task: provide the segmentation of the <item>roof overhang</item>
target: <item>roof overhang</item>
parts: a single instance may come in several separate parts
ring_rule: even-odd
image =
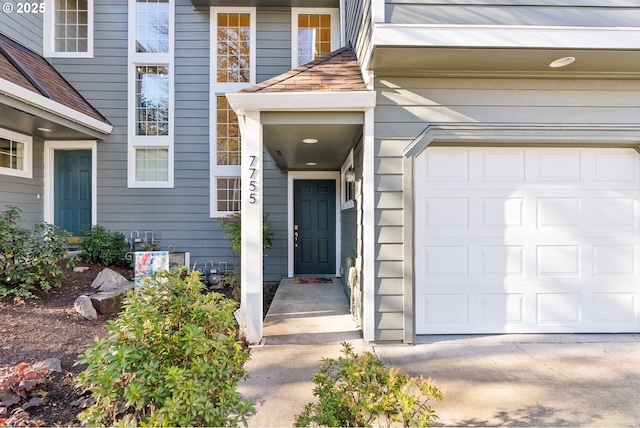
[[[375,107],[376,95],[374,91],[355,91],[347,92],[231,93],[227,94],[230,105],[240,117],[250,112],[260,112],[260,121],[263,132],[263,145],[280,169],[284,171],[299,170],[339,170],[347,156],[352,146],[362,132],[364,120],[364,112]],[[309,138],[316,139],[317,143],[308,144],[302,141]],[[315,162],[315,165],[307,165],[308,162]]]
[[[36,135],[45,138],[65,139],[92,138],[103,139],[112,132],[113,126],[108,124],[20,86],[0,78],[0,126],[30,135]],[[42,131],[37,128],[49,129],[51,131]]]
[[[373,48],[367,67],[377,73],[402,71],[407,72],[443,73],[491,72],[504,73],[543,73],[547,75],[626,75],[637,77],[640,73],[640,49],[640,28],[623,28],[503,26],[376,24],[373,39]],[[575,57],[575,61],[567,67],[553,69],[548,66],[553,60],[569,56]]]

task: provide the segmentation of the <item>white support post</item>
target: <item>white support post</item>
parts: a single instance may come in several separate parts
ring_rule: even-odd
[[[375,144],[373,131],[374,127],[374,113],[372,108],[365,112],[364,118],[363,141],[363,254],[363,321],[363,336],[365,340],[370,342],[375,340],[375,215],[375,188],[374,184],[375,178]]]
[[[241,329],[245,339],[249,344],[257,344],[261,341],[263,333],[263,235],[263,150],[262,129],[259,112],[246,112],[243,117],[238,118],[240,123],[242,140],[241,213],[242,217],[241,240]]]

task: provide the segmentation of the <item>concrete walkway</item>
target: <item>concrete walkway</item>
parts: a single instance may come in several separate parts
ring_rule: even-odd
[[[252,359],[246,366],[251,378],[240,386],[241,393],[256,403],[257,414],[248,421],[251,427],[290,427],[306,403],[314,401],[312,377],[320,367],[322,358],[335,358],[340,355],[341,341],[352,343],[356,352],[373,351],[387,366],[395,367],[414,376],[430,377],[446,394],[443,402],[433,404],[441,426],[606,426],[624,427],[640,426],[640,336],[632,334],[610,335],[504,335],[482,336],[422,336],[416,346],[372,344],[364,343],[349,313],[349,305],[340,279],[331,284],[294,284],[292,280],[284,280],[280,285],[265,320],[265,346],[251,348]]]

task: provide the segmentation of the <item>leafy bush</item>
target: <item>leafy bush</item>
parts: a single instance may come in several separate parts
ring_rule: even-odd
[[[232,245],[232,251],[239,254],[241,250],[241,213],[236,212],[221,218],[219,222],[222,228],[226,230],[224,237],[230,240]],[[270,224],[268,221],[268,216],[265,214],[263,221],[263,249],[267,250],[271,248],[272,244],[273,230],[272,232]]]
[[[89,365],[78,377],[78,384],[91,390],[95,403],[77,417],[88,426],[123,424],[158,426],[237,426],[240,422],[246,426],[246,418],[254,412],[252,403],[242,397],[237,390],[237,383],[248,376],[243,366],[250,356],[235,339],[236,323],[233,313],[238,304],[217,293],[204,294],[196,272],[182,280],[178,273],[162,272],[151,277],[149,283],[130,292],[124,300],[123,311],[117,319],[107,324],[108,336],[97,340],[80,357],[78,363]]]
[[[102,226],[97,225],[89,229],[84,230],[82,234],[82,240],[80,245],[83,260],[88,263],[99,262],[104,265],[112,265],[122,260],[126,252],[126,243],[125,236],[119,232],[111,232]]]
[[[0,297],[11,295],[23,298],[29,298],[34,297],[33,290],[39,287],[42,291],[48,291],[53,287],[59,287],[65,277],[64,270],[55,263],[65,257],[67,250],[66,233],[56,234],[56,228],[52,225],[44,223],[35,224],[34,229],[30,231],[19,226],[23,223],[21,210],[10,205],[5,212],[0,213]],[[71,265],[74,259],[69,259]]]
[[[385,367],[379,359],[369,352],[359,355],[354,353],[351,344],[343,343],[344,356],[337,359],[325,359],[319,371],[312,379],[315,384],[314,393],[319,402],[307,404],[302,414],[297,416],[295,426],[338,426],[349,427],[370,426],[375,421],[381,422],[383,416],[388,427],[393,423],[402,423],[405,427],[410,426],[425,427],[430,426],[437,418],[434,412],[427,404],[430,399],[442,400],[442,393],[427,380],[421,378],[413,378],[394,369]]]

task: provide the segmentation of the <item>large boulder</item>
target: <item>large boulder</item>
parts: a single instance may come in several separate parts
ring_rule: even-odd
[[[127,278],[109,268],[105,268],[98,274],[94,280],[91,285],[92,288],[96,288],[100,291],[110,291],[118,288],[121,286],[130,282]]]
[[[136,284],[133,282],[128,282],[108,291],[102,291],[89,296],[92,302],[94,307],[99,313],[104,314],[116,313],[120,312],[124,295],[127,291],[133,289]]]

